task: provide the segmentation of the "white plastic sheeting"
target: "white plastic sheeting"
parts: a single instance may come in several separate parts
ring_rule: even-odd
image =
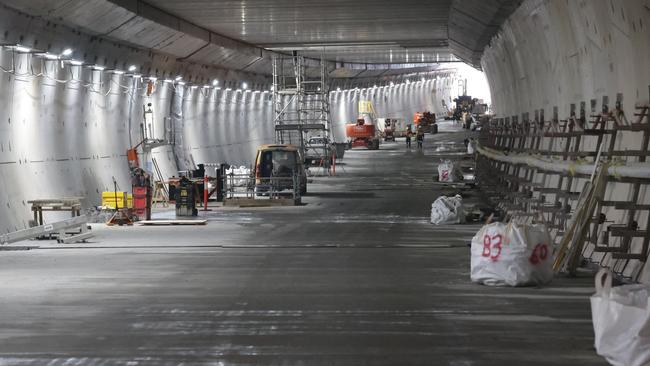
[[[512,164],[520,164],[544,170],[563,173],[574,174],[581,174],[590,175],[594,172],[595,166],[594,164],[545,159],[529,154],[518,154],[510,153],[507,155],[492,149],[482,147],[478,147],[479,153],[491,159]],[[650,178],[650,163],[644,163],[622,162],[617,165],[613,165],[608,168],[608,175],[616,177],[643,178]]]

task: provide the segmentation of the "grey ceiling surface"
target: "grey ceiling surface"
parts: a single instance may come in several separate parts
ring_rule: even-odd
[[[271,53],[297,50],[308,57],[325,59],[344,64],[382,64],[387,69],[395,69],[390,65],[443,62],[461,59],[478,67],[483,49],[505,20],[519,4],[521,0],[355,0],[79,0],[0,0],[5,5],[32,15],[63,22],[94,34],[173,55],[181,59],[227,68],[269,74]]]
[[[452,0],[423,1],[419,0],[283,0],[228,0],[224,1],[206,0],[146,0],[145,2],[221,34],[255,44],[269,46],[287,44],[305,45],[317,43],[395,41],[418,41],[447,40],[447,24]]]
[[[404,63],[454,59],[448,47],[448,23],[453,0],[422,1],[418,0],[353,0],[230,0],[226,1],[200,0],[181,1],[175,0],[144,0],[149,4],[220,34],[268,49],[280,51],[299,50],[306,56],[318,58],[322,55],[329,60],[343,62],[374,63]]]

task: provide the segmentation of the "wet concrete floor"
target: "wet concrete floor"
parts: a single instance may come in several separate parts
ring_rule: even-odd
[[[383,144],[380,151],[348,151],[335,177],[314,177],[304,206],[248,209],[218,208],[200,215],[210,220],[206,227],[109,227],[94,225],[96,238],[89,244],[61,245],[44,242],[23,242],[12,247],[36,246],[40,249],[0,251],[0,365],[459,365],[606,365],[595,353],[588,297],[593,292],[592,279],[586,274],[576,278],[559,277],[549,286],[541,288],[493,288],[472,284],[469,278],[469,249],[467,245],[480,225],[472,224],[436,227],[428,223],[431,202],[442,193],[453,193],[455,189],[432,183],[440,154],[453,154],[448,149],[465,137],[461,132],[427,136],[424,151],[406,150],[402,142]],[[463,191],[469,205],[480,201],[480,191]]]

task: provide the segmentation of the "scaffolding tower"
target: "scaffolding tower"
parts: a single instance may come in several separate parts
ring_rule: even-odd
[[[325,61],[321,58],[319,67],[320,73],[316,76],[310,76],[306,69],[305,57],[299,55],[294,51],[292,55],[284,55],[273,57],[273,85],[274,121],[276,136],[276,143],[283,144],[292,144],[298,146],[304,157],[307,147],[307,143],[311,137],[322,137],[329,141],[330,127],[329,85],[328,74]],[[323,157],[328,156],[327,145],[323,149]]]

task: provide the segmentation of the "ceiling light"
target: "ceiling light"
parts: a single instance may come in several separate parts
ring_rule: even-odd
[[[134,65],[132,65],[128,67],[128,71],[131,72],[135,71],[138,68]]]
[[[113,70],[113,72],[112,70],[113,74],[121,75],[124,74],[124,71],[120,70]]]
[[[12,48],[17,52],[22,53],[29,53],[33,50],[31,48],[19,45],[17,45]]]
[[[158,78],[154,76],[151,76],[147,78],[152,82],[156,82],[158,79]]]
[[[171,83],[174,81],[170,79],[166,79],[162,82],[167,83]]]
[[[58,60],[59,58],[59,56],[54,54],[49,53],[45,53],[40,55],[44,56],[43,57],[49,60]]]
[[[425,78],[423,76],[421,79],[422,82],[425,82]]]
[[[104,71],[105,69],[105,67],[99,65],[96,65],[92,66],[92,69],[98,71]]]
[[[394,85],[394,82],[390,82],[390,86],[393,87],[394,87],[395,83]]]
[[[245,82],[243,82],[242,85],[242,89],[244,90],[248,89],[248,84]]]
[[[215,80],[212,81],[212,84],[213,86],[217,86],[219,82],[216,78]]]
[[[177,76],[175,79],[175,81],[179,82],[180,81],[184,78],[181,76]]]
[[[339,88],[338,86],[336,90],[338,91],[336,92],[338,92],[342,91],[341,90],[340,86]]]
[[[73,51],[71,48],[66,48],[61,54],[63,56],[67,56],[65,57],[72,55]]]
[[[67,61],[72,65],[77,66],[81,66],[85,63],[84,62],[79,60],[74,60],[75,59]]]
[[[176,84],[183,86],[187,83],[184,83],[186,82],[180,81]]]

